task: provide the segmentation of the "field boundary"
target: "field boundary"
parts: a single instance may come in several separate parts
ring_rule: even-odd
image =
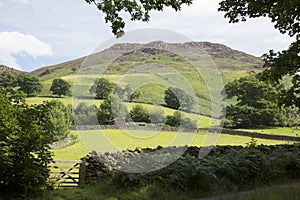
[[[245,136],[255,138],[265,139],[272,140],[278,140],[291,141],[300,142],[300,137],[292,136],[288,136],[272,134],[268,134],[257,132],[250,132],[232,129],[228,129],[224,128],[220,130],[219,128],[211,128],[207,129],[198,129],[198,133],[201,130],[207,131],[207,130],[211,133],[215,133],[213,132],[231,135]],[[174,127],[154,126],[145,126],[129,125],[125,125],[121,127],[117,125],[93,125],[89,126],[76,126],[71,127],[71,130],[85,131],[86,130],[99,130],[114,129],[118,129],[137,130],[154,131],[158,131],[171,132],[178,131],[178,128]],[[189,132],[190,130],[186,129],[188,130],[182,130],[182,132]]]
[[[250,132],[238,130],[230,129],[222,129],[222,133],[232,135],[246,136],[256,138],[266,139],[271,140],[282,140],[291,141],[300,142],[300,137],[286,136],[282,135],[268,134],[256,132]]]

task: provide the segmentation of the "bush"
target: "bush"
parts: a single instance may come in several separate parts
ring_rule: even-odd
[[[179,111],[175,111],[173,115],[169,115],[167,116],[166,125],[167,125],[174,127],[179,127],[181,122],[181,112]]]
[[[23,93],[17,93],[13,91],[0,89],[0,175],[1,179],[0,184],[0,196],[6,199],[12,199],[17,197],[24,198],[31,196],[38,190],[47,186],[47,181],[49,174],[47,166],[51,158],[51,154],[47,145],[49,141],[44,128],[43,123],[39,117],[41,115],[40,110],[33,106],[26,105]]]
[[[166,125],[168,125],[174,127],[179,127],[179,126],[184,129],[191,130],[197,129],[198,127],[197,121],[189,118],[182,115],[180,111],[175,111],[173,115],[169,116],[167,116]]]
[[[226,192],[234,190],[239,190],[250,189],[272,183],[296,180],[300,178],[300,145],[293,145],[295,146],[283,145],[275,147],[259,146],[255,147],[251,146],[243,148],[223,147],[219,147],[215,148],[214,152],[204,158],[200,159],[195,155],[194,157],[188,155],[180,158],[171,164],[158,170],[149,173],[135,174],[127,173],[116,171],[115,181],[122,187],[132,187],[152,185],[156,185],[179,191],[197,191],[210,192],[215,191]]]
[[[150,115],[151,123],[158,124],[164,124],[166,121],[166,117],[163,109],[156,108],[152,110],[150,110]]]
[[[39,122],[39,125],[42,126],[45,133],[45,135],[49,143],[51,143],[65,138],[69,135],[70,131],[69,129],[71,125],[72,121],[72,117],[71,106],[65,106],[62,102],[55,100],[53,100],[36,106],[37,114],[36,112],[36,117]]]
[[[141,105],[134,105],[132,109],[129,114],[130,114],[131,119],[135,122],[141,122],[150,123],[150,118],[148,110]]]
[[[81,102],[76,108],[74,111],[74,124],[77,125],[97,125],[99,124],[97,118],[97,109],[96,105],[92,105],[88,107],[86,103],[85,102]]]

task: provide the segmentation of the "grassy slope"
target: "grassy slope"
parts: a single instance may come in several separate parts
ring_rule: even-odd
[[[207,86],[209,80],[216,81],[216,73],[211,71],[212,67],[216,65],[220,69],[224,84],[235,79],[248,75],[259,70],[252,67],[260,63],[259,59],[246,54],[241,57],[236,56],[233,52],[225,52],[229,55],[210,56],[206,55],[193,55],[199,57],[199,60],[187,62],[181,57],[162,52],[155,55],[146,55],[138,51],[120,57],[110,64],[109,59],[102,57],[101,64],[95,64],[92,59],[97,59],[98,56],[90,58],[92,64],[87,67],[79,69],[80,64],[84,62],[84,58],[44,68],[31,72],[32,75],[39,76],[43,86],[43,90],[39,96],[50,98],[51,94],[49,90],[53,79],[59,77],[69,82],[72,86],[75,95],[80,94],[80,95],[89,96],[88,90],[96,78],[105,77],[114,82],[124,86],[129,84],[136,89],[140,90],[142,94],[138,100],[140,102],[145,102],[159,104],[164,104],[164,91],[168,86],[178,87],[182,87],[187,91],[192,89],[197,98],[200,108],[200,113],[206,115],[210,114],[211,99],[208,87],[212,87],[211,85]],[[201,70],[199,74],[195,69]],[[221,82],[216,85],[223,85]]]
[[[197,134],[193,133],[162,132],[147,131],[117,130],[96,130],[91,131],[73,131],[72,134],[74,134],[79,138],[77,142],[64,148],[53,150],[54,155],[54,159],[78,160],[89,152],[93,150],[105,152],[108,151],[117,151],[125,149],[134,149],[137,147],[157,147],[158,145],[165,146],[175,146],[190,145],[195,146],[220,145],[240,145],[244,146],[251,141],[251,137],[229,135],[223,134],[219,136],[210,136],[204,131]],[[258,144],[272,145],[279,144],[290,144],[286,141],[279,141],[260,139],[256,139]]]

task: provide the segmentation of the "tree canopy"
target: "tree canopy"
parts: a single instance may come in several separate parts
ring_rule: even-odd
[[[131,119],[135,122],[141,122],[150,123],[151,121],[150,122],[150,117],[148,109],[139,104],[135,105],[134,105],[132,109],[129,113],[131,117]]]
[[[35,107],[36,115],[35,113],[36,119],[40,120],[39,121],[39,125],[41,126],[48,143],[52,143],[59,140],[66,138],[69,135],[70,131],[69,129],[71,125],[72,121],[72,117],[71,106],[65,106],[61,101],[55,100],[51,100],[53,101],[47,101],[42,104],[36,105]]]
[[[25,103],[25,94],[22,92],[11,90],[5,90],[0,88],[0,175],[1,179],[0,184],[0,196],[6,199],[14,199],[18,197],[21,199],[27,199],[26,197],[31,196],[37,189],[41,189],[47,185],[47,181],[49,174],[49,170],[47,166],[51,158],[51,154],[48,147],[48,141],[42,126],[41,119],[36,117],[37,110],[35,106],[30,106]]]
[[[1,73],[0,74],[0,87],[8,88],[12,88],[17,86],[17,80],[16,75],[11,72],[5,71]]]
[[[100,106],[97,112],[97,117],[100,124],[107,124],[111,123],[113,119],[120,118],[124,120],[125,121],[127,117],[128,113],[127,107],[123,103],[118,96],[111,96],[106,99],[103,102]]]
[[[179,88],[175,88],[171,87],[166,90],[165,91],[165,95],[164,99],[167,106],[171,108],[178,109],[180,108],[188,111],[192,109],[196,102],[192,96],[188,94],[183,90]]]
[[[300,20],[300,9],[298,0],[282,0],[264,1],[242,0],[244,1],[236,0],[225,0],[220,3],[219,11],[225,12],[225,18],[229,18],[229,23],[236,23],[241,21],[245,21],[249,18],[266,17],[270,18],[275,25],[275,28],[279,30],[283,34],[287,33],[291,37],[295,37],[296,41],[292,43],[288,49],[277,53],[272,50],[270,50],[268,54],[262,55],[265,62],[265,69],[263,79],[278,83],[287,75],[292,77],[293,86],[285,89],[281,91],[285,104],[290,105],[295,105],[300,107],[300,77],[298,73],[300,68],[300,40],[299,42],[300,37],[299,33],[300,29],[299,18]]]
[[[253,76],[245,77],[235,81],[228,83],[225,87],[226,94],[229,99],[235,98],[238,102],[234,105],[230,105],[227,107],[226,116],[227,114],[225,126],[229,127],[238,128],[250,128],[262,126],[273,126],[284,125],[285,121],[285,112],[278,104],[279,93],[271,85],[259,80]]]
[[[133,0],[124,0],[120,1],[110,0],[85,0],[87,3],[91,4],[91,3],[95,4],[97,8],[105,14],[105,21],[106,23],[110,22],[113,34],[120,38],[124,33],[125,22],[121,14],[119,13],[124,12],[129,13],[131,21],[144,21],[146,22],[150,20],[149,12],[152,10],[162,11],[166,7],[170,7],[179,12],[183,4],[190,5],[192,2],[192,0],[174,0],[170,1],[160,0],[155,1],[151,0],[139,0],[141,1]]]
[[[284,98],[286,104],[300,106],[300,77],[297,73],[300,67],[300,61],[299,57],[300,51],[299,33],[300,27],[299,21],[300,17],[299,4],[299,0],[274,0],[270,1],[262,0],[224,0],[219,3],[220,6],[218,11],[225,12],[224,17],[229,19],[229,23],[236,23],[247,20],[247,18],[267,17],[275,24],[275,29],[277,29],[283,34],[287,33],[291,37],[295,37],[296,41],[292,43],[288,49],[277,53],[272,50],[263,56],[265,63],[265,68],[264,79],[273,81],[274,83],[278,83],[286,75],[292,76],[293,80],[293,86],[282,91]],[[126,0],[122,1],[104,0],[84,0],[89,4],[93,3],[101,11],[105,14],[105,21],[110,22],[113,34],[120,38],[124,33],[125,23],[120,13],[129,13],[131,21],[150,21],[149,11],[154,10],[163,11],[165,7],[170,7],[177,11],[180,11],[182,5],[191,5],[194,0],[183,0],[165,1],[161,0],[157,1],[147,0]]]
[[[18,83],[19,89],[27,94],[27,97],[35,95],[37,93],[41,92],[42,88],[42,86],[37,77],[28,75],[20,75],[18,78]]]
[[[93,85],[91,86],[90,91],[89,89],[90,94],[95,94],[95,98],[98,99],[107,99],[111,94],[115,85],[107,79],[105,78],[100,78],[95,80]]]
[[[63,95],[70,95],[71,91],[70,92],[71,85],[66,81],[60,78],[58,79],[54,79],[51,86],[50,90],[54,95],[58,95],[60,97]]]

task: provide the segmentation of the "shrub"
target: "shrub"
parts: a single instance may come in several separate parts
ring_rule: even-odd
[[[41,115],[40,110],[33,106],[26,105],[23,93],[17,93],[13,91],[0,89],[0,175],[1,179],[0,184],[0,196],[9,199],[13,199],[17,197],[24,198],[31,196],[38,190],[47,186],[47,180],[49,173],[47,166],[51,158],[51,154],[47,145],[49,141],[42,123],[39,117]]]
[[[151,123],[158,124],[164,124],[166,121],[166,117],[163,109],[156,108],[152,110],[150,110],[150,115]]]
[[[129,114],[130,114],[131,118],[134,122],[141,122],[150,123],[150,118],[148,110],[141,105],[134,105],[132,109]]]

